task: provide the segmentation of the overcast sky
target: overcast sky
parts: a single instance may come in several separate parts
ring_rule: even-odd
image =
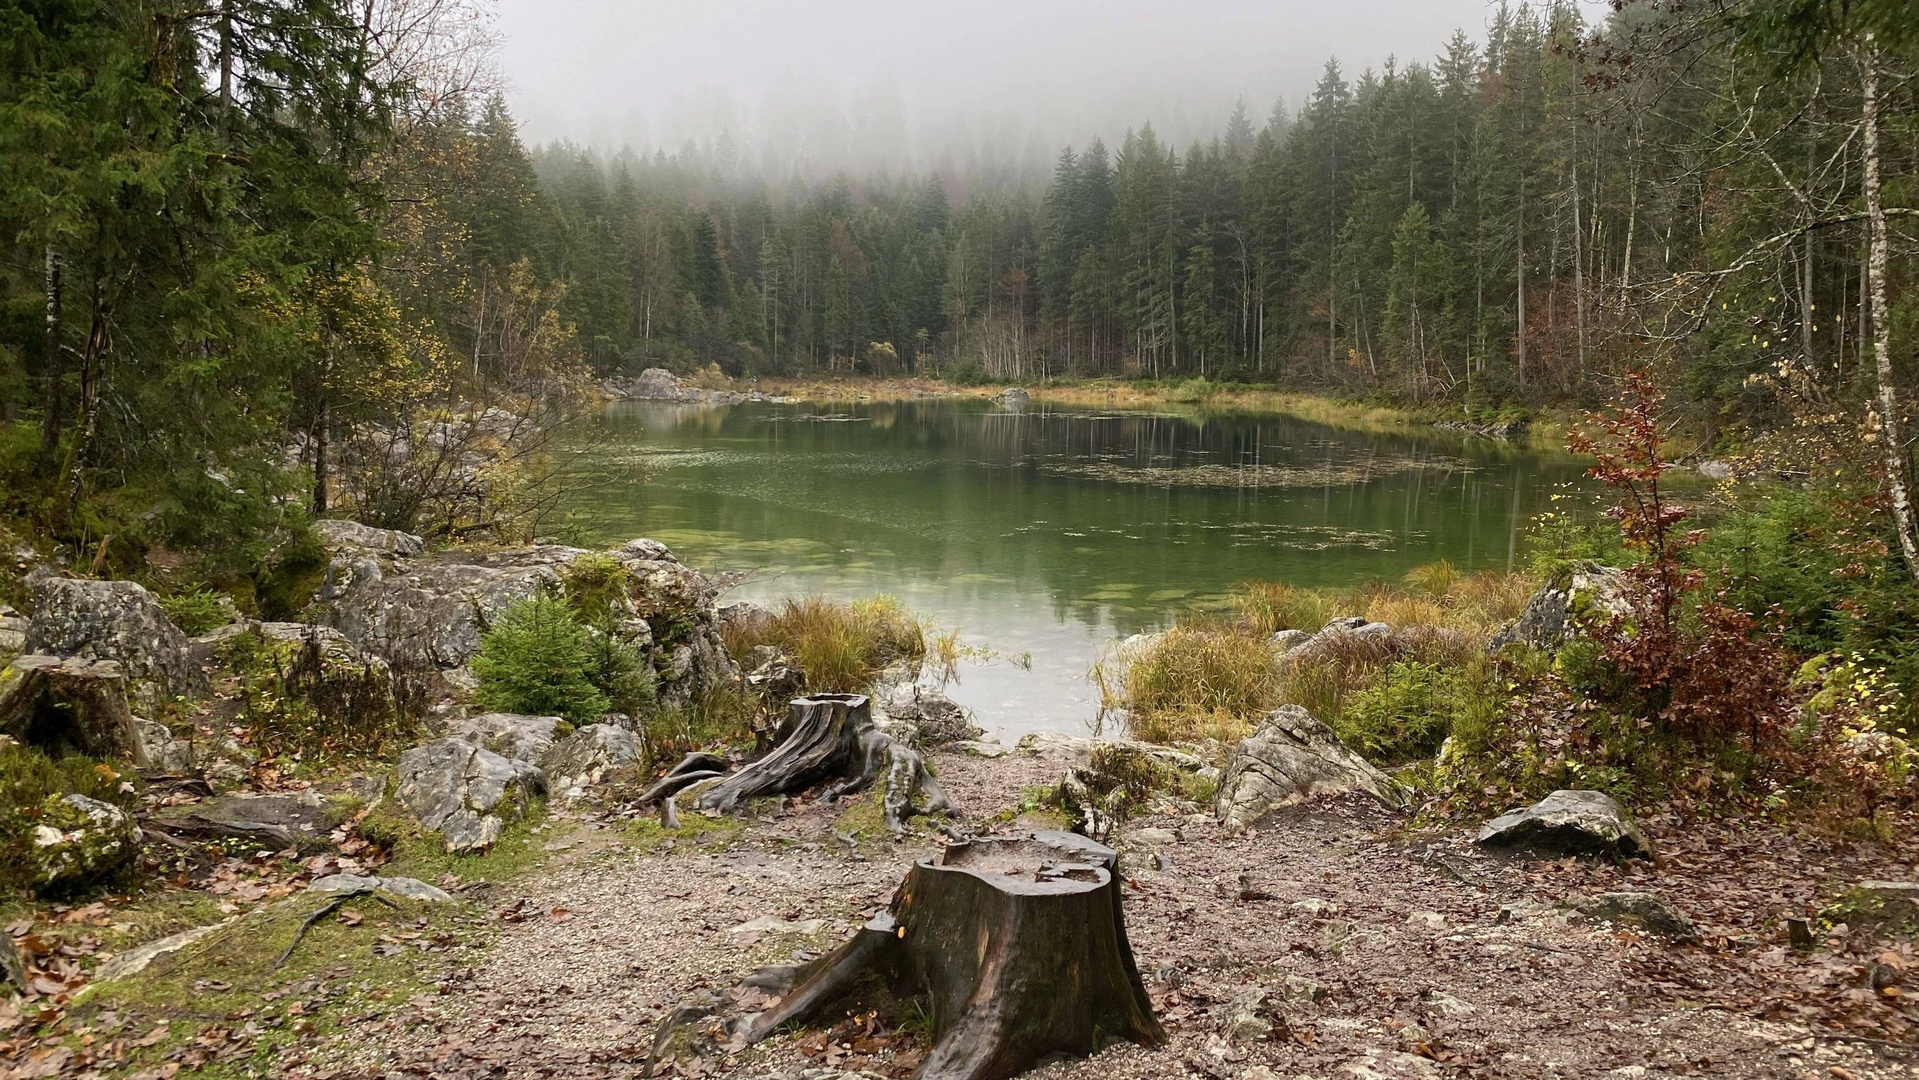
[[[1457,27],[1480,39],[1493,7],[1481,0],[944,0],[497,0],[508,94],[529,143],[564,138],[613,150],[714,146],[722,131],[741,157],[836,167],[928,168],[956,158],[1052,158],[1060,145],[1100,135],[1112,143],[1144,120],[1178,143],[1217,131],[1236,97],[1245,96],[1257,125],[1281,94],[1292,107],[1310,90],[1328,56],[1339,56],[1350,76],[1389,58],[1431,60]]]

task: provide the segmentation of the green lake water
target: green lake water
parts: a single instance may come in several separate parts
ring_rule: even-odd
[[[703,571],[748,573],[726,597],[767,603],[799,593],[851,598],[887,593],[999,658],[965,664],[951,695],[977,712],[981,725],[1008,738],[1034,729],[1085,733],[1097,715],[1097,694],[1086,673],[1119,636],[1168,625],[1181,609],[1224,602],[1235,583],[1253,578],[1330,586],[1398,576],[1441,557],[1466,570],[1512,566],[1525,525],[1557,491],[1588,486],[1575,459],[1438,433],[1381,435],[1347,431],[1281,415],[1197,415],[1028,407],[1015,411],[988,402],[928,400],[851,406],[752,403],[725,407],[622,402],[605,408],[580,444],[584,470],[596,479],[567,505],[596,542],[653,536]]]

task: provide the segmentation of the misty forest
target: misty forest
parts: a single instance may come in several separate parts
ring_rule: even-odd
[[[1415,58],[1330,57],[1283,101],[1249,99],[1204,120],[1148,116],[1022,157],[940,146],[861,157],[837,114],[767,140],[721,125],[669,146],[532,136],[493,6],[475,0],[0,0],[0,1077],[732,1077],[791,1080],[1072,1078],[1906,1076],[1919,1058],[1919,417],[1919,10],[1906,0],[1505,1]],[[1231,32],[1232,2],[1154,17]],[[674,5],[651,5],[665,47],[694,51]],[[1388,0],[1353,0],[1353,28],[1392,18]],[[821,0],[822,26],[860,15]]]

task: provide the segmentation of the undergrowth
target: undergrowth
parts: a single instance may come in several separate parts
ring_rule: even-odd
[[[818,693],[857,693],[869,690],[877,676],[889,666],[901,662],[920,664],[928,651],[921,620],[892,597],[884,595],[845,603],[821,597],[790,598],[767,619],[732,622],[725,630],[725,644],[731,656],[744,657],[759,645],[772,645],[791,658],[804,674],[807,690]]]

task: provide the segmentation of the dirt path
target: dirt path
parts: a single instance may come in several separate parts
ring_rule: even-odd
[[[1459,842],[1412,846],[1392,834],[1393,821],[1366,803],[1325,803],[1292,812],[1249,836],[1225,837],[1206,814],[1159,814],[1129,824],[1126,917],[1135,953],[1172,1040],[1158,1050],[1119,1046],[1088,1060],[1045,1065],[1031,1076],[1096,1079],[1190,1076],[1258,1080],[1274,1077],[1845,1077],[1910,1076],[1913,1058],[1866,1041],[1817,1038],[1810,1026],[1716,1003],[1713,983],[1736,988],[1740,967],[1695,969],[1690,990],[1672,980],[1688,953],[1608,927],[1575,924],[1526,900],[1617,885],[1615,870],[1492,861]],[[929,837],[850,849],[831,828],[838,809],[803,803],[734,834],[717,850],[637,851],[616,823],[588,821],[536,882],[486,901],[521,914],[468,977],[423,1003],[407,1025],[355,1035],[352,1065],[332,1075],[631,1077],[644,1065],[660,1017],[701,989],[724,989],[753,968],[818,954],[888,901],[908,862],[936,850]],[[741,1055],[676,1062],[676,1075],[795,1076],[825,1067],[901,1076],[913,1063],[911,1038],[848,1040],[845,1049],[784,1035]],[[1057,779],[1061,763],[1020,755],[990,761],[943,752],[935,758],[946,788],[971,819],[986,818],[1016,803],[1023,786]],[[1220,1033],[1222,1013],[1258,990],[1272,1035],[1232,1044]],[[817,932],[735,929],[765,915],[792,923],[825,920]],[[1241,900],[1242,881],[1271,899]]]

